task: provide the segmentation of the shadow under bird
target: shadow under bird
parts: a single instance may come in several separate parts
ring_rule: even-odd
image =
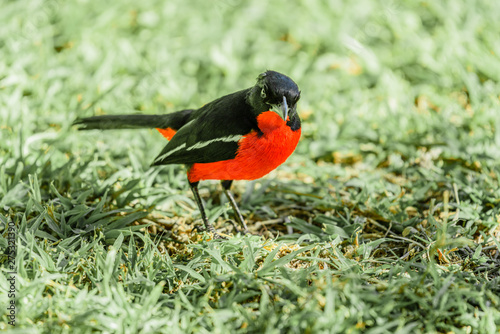
[[[301,123],[297,110],[297,103],[300,97],[300,92],[295,82],[287,76],[270,70],[259,75],[254,86],[219,98],[198,109],[187,109],[163,115],[105,115],[78,119],[73,123],[78,125],[79,130],[156,128],[169,141],[151,165],[182,164],[187,165],[187,177],[206,229],[216,235],[215,230],[208,220],[198,190],[199,180],[220,180],[225,193],[234,211],[236,219],[247,233],[247,226],[230,190],[233,180],[254,180],[262,177],[281,165],[295,150],[301,134]]]

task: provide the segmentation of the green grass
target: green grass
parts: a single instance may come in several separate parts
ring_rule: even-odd
[[[110,3],[94,1],[0,1],[0,170],[0,247],[4,253],[0,278],[0,329],[16,333],[192,333],[261,332],[324,333],[499,333],[500,324],[500,43],[500,1],[304,1],[300,4],[287,1],[121,1]],[[275,172],[257,182],[236,182],[234,189],[253,235],[217,241],[192,229],[201,222],[182,166],[148,167],[166,142],[154,131],[77,132],[71,125],[74,118],[99,114],[134,113],[163,113],[201,105],[217,97],[253,85],[257,75],[268,68],[291,75],[302,91],[299,111],[303,120],[303,135],[295,154]],[[232,213],[217,182],[203,182],[200,188],[211,218],[222,232],[232,235]],[[9,300],[7,225],[16,225],[16,327],[11,326],[5,313]]]

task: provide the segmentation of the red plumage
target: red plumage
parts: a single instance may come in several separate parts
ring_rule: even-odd
[[[300,92],[295,82],[285,75],[272,71],[267,71],[258,76],[255,86],[222,97],[211,102],[198,109],[187,109],[164,115],[106,115],[78,119],[75,123],[85,130],[98,129],[116,129],[155,128],[169,141],[154,161],[152,166],[181,163],[188,167],[188,180],[204,223],[208,230],[214,231],[206,216],[201,198],[198,192],[198,181],[211,179],[220,180],[239,222],[247,232],[247,227],[234,199],[229,190],[233,180],[252,180],[260,178],[281,165],[295,150],[301,134],[301,124],[297,109],[297,103],[300,98]]]
[[[171,140],[174,135],[175,135],[176,132],[177,131],[169,127],[164,129],[158,128],[157,129],[162,135],[163,136],[169,140]]]
[[[284,162],[294,151],[298,143],[301,133],[300,129],[294,131],[274,112],[268,111],[260,114],[257,118],[258,126],[262,132],[260,135],[256,130],[251,132],[240,140],[238,150],[234,159],[227,160],[210,163],[194,163],[188,172],[188,180],[193,183],[202,180],[214,179],[217,180],[252,180],[260,178],[272,171]]]

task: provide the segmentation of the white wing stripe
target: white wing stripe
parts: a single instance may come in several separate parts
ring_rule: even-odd
[[[183,144],[170,151],[169,151],[162,155],[158,157],[155,161],[155,163],[160,161],[164,159],[177,151],[178,151],[184,148],[186,145],[184,142]]]
[[[210,140],[209,141],[199,142],[194,145],[186,149],[189,151],[195,149],[199,149],[207,146],[215,142],[221,141],[224,142],[237,142],[244,136],[240,135],[235,135],[233,136],[223,137]]]
[[[235,136],[230,136],[218,138],[207,141],[200,142],[186,149],[188,151],[195,149],[199,149],[207,146],[215,142],[220,142],[218,141],[227,142],[237,142],[244,136],[240,135],[233,135]],[[165,159],[166,158],[176,152],[185,148],[186,144],[184,142],[183,144],[170,151],[169,151],[162,155],[158,157],[155,161],[155,163]]]

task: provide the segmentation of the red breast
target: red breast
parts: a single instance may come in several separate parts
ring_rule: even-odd
[[[188,172],[188,178],[190,182],[196,182],[202,180],[212,179],[221,180],[252,180],[260,178],[273,170],[283,163],[294,151],[298,143],[301,133],[301,129],[294,131],[275,113],[270,110],[261,114],[257,118],[258,126],[262,133],[253,131],[243,137],[239,142],[239,148],[234,159],[221,161],[210,163],[196,163],[192,165]]]

